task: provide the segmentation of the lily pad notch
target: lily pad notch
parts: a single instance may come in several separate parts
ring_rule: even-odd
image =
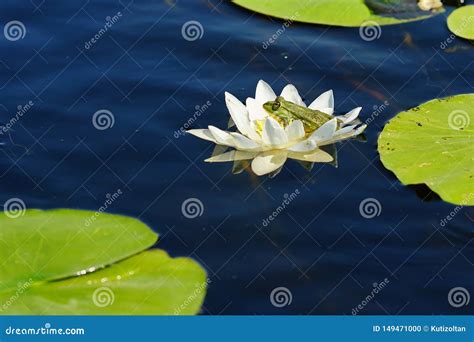
[[[0,309],[0,315],[189,315],[199,313],[204,299],[208,282],[206,272],[198,263],[188,258],[171,258],[165,251],[157,249],[145,250],[156,243],[158,235],[142,222],[131,217],[86,211],[62,209],[42,211],[31,209],[14,218],[7,212],[0,213]]]

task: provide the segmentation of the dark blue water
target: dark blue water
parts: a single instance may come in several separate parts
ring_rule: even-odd
[[[372,291],[374,283],[389,282],[364,308],[360,314],[473,314],[473,304],[454,309],[448,302],[448,292],[459,285],[474,294],[473,271],[474,254],[473,235],[474,209],[458,207],[456,216],[443,227],[440,221],[457,208],[440,200],[421,187],[403,187],[392,173],[381,165],[377,151],[377,138],[384,124],[397,113],[434,98],[472,91],[474,73],[472,44],[458,39],[445,43],[450,36],[445,24],[447,13],[426,21],[382,28],[380,39],[363,41],[357,29],[294,24],[266,50],[261,45],[283,25],[281,21],[256,15],[222,1],[133,1],[129,3],[100,0],[79,2],[3,1],[0,7],[1,24],[19,19],[26,27],[25,38],[12,42],[0,35],[0,122],[9,122],[19,107],[33,101],[33,105],[2,139],[6,142],[0,158],[0,203],[17,196],[31,208],[68,207],[95,210],[103,204],[107,195],[120,189],[124,192],[108,211],[141,218],[162,235],[158,246],[174,256],[190,256],[203,264],[211,281],[203,312],[207,314],[349,314]],[[247,172],[231,175],[232,164],[207,164],[202,161],[212,153],[211,143],[174,133],[193,116],[197,106],[212,104],[191,124],[194,129],[212,124],[225,129],[229,117],[224,102],[224,90],[242,99],[252,96],[259,78],[271,83],[278,91],[288,82],[294,83],[308,102],[330,87],[335,91],[336,111],[343,112],[363,105],[362,119],[374,118],[366,131],[367,143],[351,141],[339,145],[339,168],[319,164],[309,173],[292,160],[275,179],[258,178]],[[198,198],[204,205],[203,215],[190,220],[182,215],[181,204],[188,198]],[[116,120],[112,128],[98,131],[92,124],[93,114],[102,108],[111,112]],[[200,21],[204,31],[202,38],[191,42],[182,38],[181,27],[190,20]],[[359,205],[365,198],[374,198],[381,203],[381,214],[371,219],[360,216]],[[270,294],[276,287],[286,287],[292,294],[292,303],[279,309],[271,304]],[[301,193],[267,227],[261,223],[284,201],[284,196],[297,190]],[[120,10],[122,17],[87,50],[85,44]],[[385,102],[389,103],[375,115],[371,114]]]

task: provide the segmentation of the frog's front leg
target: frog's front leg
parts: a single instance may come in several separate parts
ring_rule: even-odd
[[[285,127],[286,127],[292,123],[293,122],[293,118],[290,116],[284,115],[283,117],[282,115],[283,125]]]
[[[278,121],[278,123],[284,127],[288,126],[293,120],[290,116],[279,113],[280,114],[271,114],[271,115],[274,119]]]

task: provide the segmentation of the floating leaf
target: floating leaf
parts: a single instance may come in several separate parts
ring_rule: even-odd
[[[352,27],[396,24],[428,18],[442,11],[421,11],[415,0],[307,0],[303,1],[297,0],[233,0],[233,2],[245,8],[259,13],[284,19],[308,23]],[[376,35],[380,35],[380,31],[377,32],[368,30],[365,34]]]
[[[0,214],[0,314],[82,314],[86,315],[109,314],[193,314],[198,312],[205,294],[206,276],[205,271],[191,259],[183,258],[172,259],[164,251],[152,250],[139,253],[155,243],[158,236],[142,222],[129,217],[77,210],[27,210],[21,216],[14,218],[8,212]]]
[[[474,94],[464,94],[446,98],[432,100],[405,112],[400,113],[385,126],[378,140],[378,149],[384,166],[395,173],[398,178],[405,184],[419,184],[424,183],[444,200],[453,203],[461,205],[474,205]]]
[[[474,40],[474,5],[467,5],[459,8],[453,11],[449,16],[447,20],[448,28],[456,35],[465,39]]]

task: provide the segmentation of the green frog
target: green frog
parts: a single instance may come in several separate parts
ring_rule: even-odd
[[[279,96],[273,101],[266,102],[263,107],[267,113],[285,127],[295,120],[300,120],[303,124],[306,133],[311,133],[333,118],[332,116],[321,111],[315,110],[286,101],[283,97]]]

